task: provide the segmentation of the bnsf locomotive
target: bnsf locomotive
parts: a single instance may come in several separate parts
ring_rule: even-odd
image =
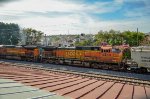
[[[95,68],[116,69],[122,70],[126,70],[128,66],[127,67],[126,61],[128,57],[127,53],[130,52],[128,46],[113,46],[107,45],[103,46],[93,47],[80,46],[72,48],[62,48],[51,46],[23,46],[5,45],[1,45],[0,48],[0,58],[13,59],[29,61],[42,62],[54,63],[59,64],[69,64],[74,65],[72,64],[77,64],[81,66],[86,66]]]

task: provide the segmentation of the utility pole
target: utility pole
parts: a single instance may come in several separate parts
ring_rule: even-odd
[[[45,46],[47,46],[47,38],[45,33]]]
[[[137,29],[137,47],[139,45],[139,41],[138,34],[138,27]]]

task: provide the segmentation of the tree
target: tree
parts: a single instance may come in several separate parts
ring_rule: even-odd
[[[112,30],[108,31],[103,31],[97,32],[99,33],[95,35],[95,41],[94,45],[99,45],[103,42],[106,42],[111,45],[120,45],[124,43],[126,43],[130,45],[131,46],[136,46],[142,42],[140,41],[143,41],[145,37],[145,34],[141,32],[138,32],[138,33],[134,31],[125,31],[123,32]]]
[[[13,45],[11,44],[15,45],[18,44],[18,43],[20,39],[20,29],[18,25],[19,24],[9,23],[10,24],[6,23],[0,22],[0,44]]]
[[[92,46],[93,44],[92,40],[83,40],[85,41],[77,42],[76,41],[75,46]]]
[[[119,38],[120,31],[111,30],[109,31],[102,31],[102,30],[98,32],[99,33],[95,35],[95,40],[96,40],[94,44],[95,45],[99,45],[104,42],[108,42],[106,43],[113,45],[117,45],[122,42],[120,42],[120,36]]]
[[[105,41],[104,34],[105,32],[101,30],[102,31],[97,32],[99,33],[95,35],[95,40],[94,45],[101,45],[99,44]]]
[[[23,29],[23,34],[25,34],[26,39],[26,43],[25,41],[26,45],[38,45],[41,40],[41,38],[42,38],[44,33],[40,31],[38,31],[34,29],[30,28],[25,28],[27,29]]]
[[[140,43],[140,45],[149,46],[150,46],[150,35],[145,35],[145,37]]]
[[[133,31],[125,31],[122,33],[126,42],[127,43],[131,46],[138,46],[138,44],[144,40],[145,36],[145,34],[141,32],[138,33]],[[138,38],[138,39],[137,40],[137,38]]]

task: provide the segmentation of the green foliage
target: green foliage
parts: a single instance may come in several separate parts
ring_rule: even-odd
[[[130,49],[125,49],[123,52],[123,59],[131,59],[131,53]]]
[[[75,39],[76,38],[80,38],[80,35],[76,35]]]
[[[20,29],[18,25],[17,24],[9,23],[11,24],[0,22],[0,44],[4,44],[9,45],[14,44],[12,45],[18,44],[20,37]]]
[[[43,32],[35,30],[36,29],[29,28],[25,28],[27,29],[23,29],[23,33],[25,34],[26,38],[26,45],[38,45],[38,44],[41,40],[41,39],[43,36]]]
[[[129,44],[131,46],[136,46],[140,44],[140,42],[144,40],[145,34],[141,32],[137,32],[139,33],[132,31],[125,31],[121,33],[120,31],[111,30],[109,31],[103,31],[97,32],[99,33],[95,35],[95,40],[96,40],[94,44],[95,45],[99,45],[103,42],[106,42],[111,45],[120,45],[124,43]]]
[[[145,38],[145,34],[141,32],[138,32],[138,33],[134,31],[126,31],[122,32],[113,30],[107,31],[101,31],[103,30],[100,31],[96,34],[94,39],[93,41],[89,40],[87,40],[80,42],[76,42],[76,44],[74,45],[81,46],[99,46],[102,44],[100,43],[106,42],[111,45],[121,45],[125,43],[130,45],[131,46],[138,46]]]
[[[134,32],[129,31],[125,31],[122,33],[124,37],[125,41],[126,39],[126,43],[127,43],[131,46],[135,46],[139,45],[139,43],[143,41],[145,36],[145,34],[140,32],[137,32],[139,33],[132,31]]]
[[[93,42],[90,40],[83,40],[85,41],[77,42],[76,41],[75,46],[92,46]]]

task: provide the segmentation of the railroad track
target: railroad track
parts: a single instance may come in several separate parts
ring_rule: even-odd
[[[108,81],[112,81],[122,83],[126,83],[134,85],[137,85],[150,87],[150,81],[148,80],[143,80],[135,78],[129,77],[114,76],[114,75],[103,74],[87,73],[74,71],[70,71],[63,69],[65,70],[60,69],[48,68],[46,68],[42,66],[30,64],[17,63],[9,62],[1,61],[0,64],[7,65],[9,65],[19,67],[24,67],[30,69],[38,70],[42,70],[53,73],[63,73],[68,74],[75,75],[83,77],[89,78],[93,79],[92,78],[100,80]]]

